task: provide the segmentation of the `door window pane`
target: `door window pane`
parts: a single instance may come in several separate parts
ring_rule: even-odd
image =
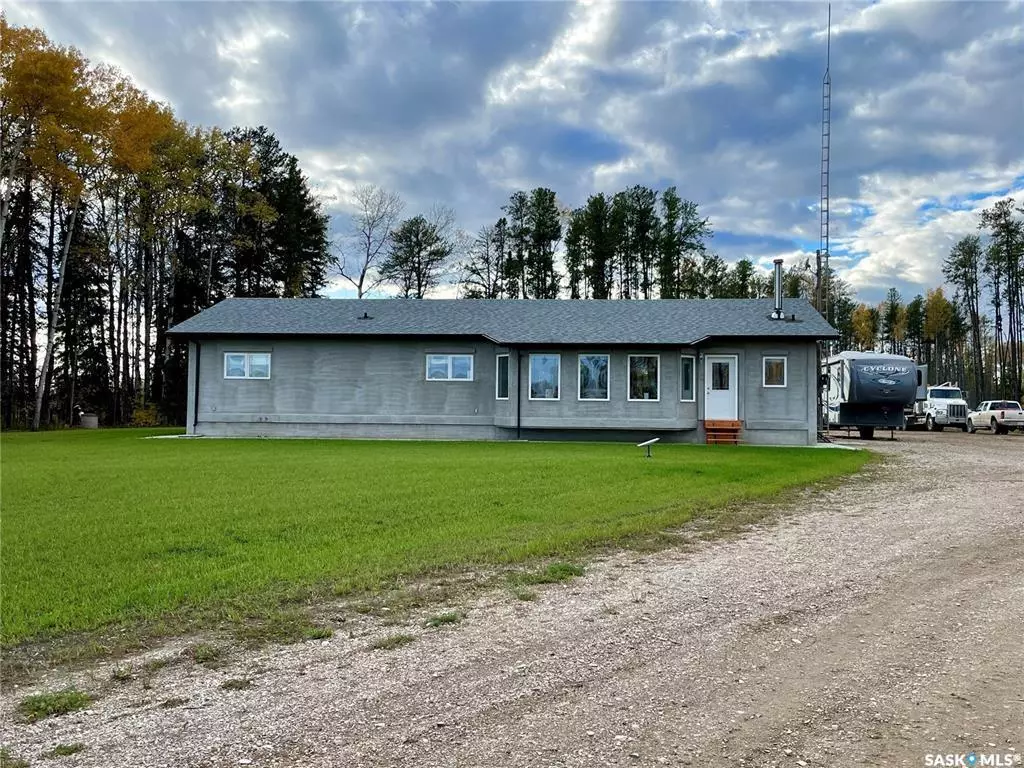
[[[530,355],[530,399],[559,399],[560,370],[560,355]]]
[[[607,400],[609,396],[608,383],[609,355],[580,355],[579,360],[579,398],[583,400],[593,399],[598,400]]]
[[[686,401],[692,401],[695,399],[694,392],[694,370],[695,372],[694,358],[690,356],[683,356],[681,359],[681,400]]]
[[[629,356],[629,400],[658,400],[658,364],[659,360],[657,356]]]
[[[497,399],[508,399],[509,395],[509,355],[498,355],[497,360],[496,385],[496,395]]]
[[[727,362],[712,362],[711,389],[715,391],[726,391],[730,389],[730,364]]]

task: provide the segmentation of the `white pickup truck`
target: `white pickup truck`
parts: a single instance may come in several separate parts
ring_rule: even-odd
[[[974,433],[979,429],[990,429],[996,434],[1007,434],[1012,430],[1024,430],[1024,412],[1019,402],[1004,400],[982,401],[976,408],[968,414],[967,428],[970,433]]]

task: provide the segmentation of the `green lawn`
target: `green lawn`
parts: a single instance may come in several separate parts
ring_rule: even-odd
[[[374,587],[386,580],[445,567],[512,563],[539,556],[570,555],[592,545],[683,523],[692,517],[743,499],[765,499],[785,490],[858,470],[870,457],[859,451],[658,445],[651,461],[632,445],[588,444],[140,439],[157,431],[111,430],[4,434],[0,440],[2,479],[0,590],[4,646],[122,623],[206,611],[247,600],[274,602],[311,586],[343,592]]]

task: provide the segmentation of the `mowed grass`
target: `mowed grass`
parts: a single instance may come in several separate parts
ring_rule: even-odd
[[[395,579],[441,569],[510,564],[539,557],[562,556],[634,535],[657,531],[745,500],[765,500],[791,489],[855,471],[870,459],[865,453],[836,450],[658,445],[651,460],[630,444],[492,443],[140,439],[159,431],[103,430],[3,435],[0,441],[2,480],[2,560],[0,566],[2,641],[6,646],[109,626],[220,612],[222,617],[256,604],[272,608],[316,594],[343,594],[376,588]]]

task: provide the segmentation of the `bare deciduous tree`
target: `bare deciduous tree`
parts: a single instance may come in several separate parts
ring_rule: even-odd
[[[379,266],[387,254],[392,233],[404,208],[404,203],[397,193],[389,192],[375,185],[363,185],[356,190],[355,197],[358,207],[357,211],[352,217],[352,231],[349,248],[343,248],[340,263],[340,275],[356,289],[359,298],[380,285],[383,279],[379,271]]]

